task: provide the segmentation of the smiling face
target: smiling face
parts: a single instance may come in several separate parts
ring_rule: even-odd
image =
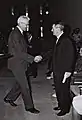
[[[24,16],[20,16],[17,21],[18,24],[20,28],[24,31],[30,30],[29,29],[29,22],[30,18],[23,15]]]
[[[19,23],[19,25],[23,31],[27,31],[28,28],[29,30],[29,21],[27,20],[23,20],[23,21]]]

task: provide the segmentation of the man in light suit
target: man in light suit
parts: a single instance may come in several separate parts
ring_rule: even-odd
[[[53,73],[55,85],[56,94],[58,103],[58,106],[53,109],[56,110],[60,110],[58,114],[56,115],[61,116],[62,116],[69,112],[71,103],[70,92],[70,84],[71,76],[73,72],[75,64],[76,53],[72,42],[69,38],[65,33],[64,30],[65,30],[65,26],[63,22],[60,21],[55,24],[53,24],[52,29],[53,35],[57,37],[56,44],[54,45],[53,58]]]
[[[14,29],[15,30],[12,30],[9,36],[8,43],[8,49],[10,54],[14,56],[8,60],[8,67],[13,73],[16,79],[16,83],[15,84],[11,90],[6,96],[4,99],[4,100],[6,103],[10,103],[13,106],[17,106],[14,102],[18,97],[21,93],[22,95],[22,96],[24,103],[26,111],[28,111],[32,113],[36,113],[36,114],[40,112],[40,111],[34,108],[33,100],[32,98],[32,94],[30,89],[30,85],[29,78],[25,76],[27,75],[25,74],[28,68],[27,69],[27,65],[28,65],[34,61],[34,62],[38,62],[42,60],[41,56],[35,57],[35,58],[27,53],[27,45],[24,39],[23,32],[24,31],[26,31],[29,26],[29,17],[24,16],[20,16],[17,21],[17,25],[18,24]]]

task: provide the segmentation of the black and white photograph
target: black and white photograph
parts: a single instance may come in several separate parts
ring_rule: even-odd
[[[82,120],[82,12],[81,14],[82,8],[82,0],[5,0],[1,0],[0,5],[0,120]]]

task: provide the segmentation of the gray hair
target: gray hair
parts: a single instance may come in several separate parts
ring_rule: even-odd
[[[21,21],[22,22],[25,20],[29,21],[30,19],[30,18],[24,15],[23,15],[19,17],[17,21],[18,25]]]

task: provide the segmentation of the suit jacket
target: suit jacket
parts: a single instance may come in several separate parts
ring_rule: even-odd
[[[8,48],[9,54],[13,55],[13,57],[8,60],[8,68],[12,70],[13,68],[15,70],[20,69],[24,69],[26,72],[27,66],[28,63],[32,63],[34,59],[34,57],[28,54],[27,53],[27,45],[24,39],[24,37],[21,33],[17,27],[10,33],[8,41]]]
[[[53,52],[53,72],[56,73],[73,72],[75,65],[76,54],[75,49],[72,42],[69,38],[70,37],[68,37],[63,34],[59,39],[59,40],[57,44],[55,44]]]

